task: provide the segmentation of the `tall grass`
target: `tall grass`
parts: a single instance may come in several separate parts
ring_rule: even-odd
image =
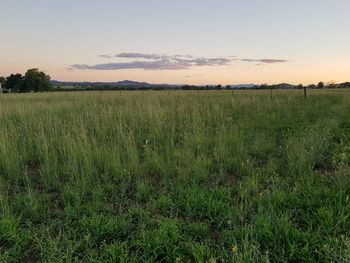
[[[307,101],[299,91],[275,91],[271,101],[269,92],[215,92],[148,91],[142,92],[103,92],[27,94],[0,95],[0,262],[190,262],[350,262],[350,95],[348,91],[326,92],[312,92]]]

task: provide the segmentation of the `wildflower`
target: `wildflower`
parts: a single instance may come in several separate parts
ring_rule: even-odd
[[[216,263],[216,259],[214,258],[210,258],[208,262],[211,263]]]
[[[235,244],[234,243],[231,247],[231,249],[232,253],[236,254],[238,251],[238,246]]]
[[[176,257],[176,263],[179,263],[180,261],[180,257]]]

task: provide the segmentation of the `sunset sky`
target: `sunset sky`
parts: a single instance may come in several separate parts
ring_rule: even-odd
[[[222,84],[257,83],[273,83],[288,82],[294,84],[307,84],[321,81],[328,82],[332,81],[339,82],[350,81],[350,0],[344,0],[123,0],[25,0],[0,0],[0,76],[6,76],[12,73],[24,73],[27,68],[39,68],[51,75],[52,79],[66,81],[119,81],[124,79],[154,83]]]

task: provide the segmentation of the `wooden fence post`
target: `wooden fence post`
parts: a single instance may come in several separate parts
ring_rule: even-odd
[[[307,99],[307,89],[305,85],[304,88],[304,99]]]

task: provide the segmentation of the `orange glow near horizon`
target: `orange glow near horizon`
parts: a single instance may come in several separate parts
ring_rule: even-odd
[[[155,84],[182,84],[205,85],[213,85],[220,84],[224,85],[241,84],[260,84],[264,83],[273,84],[279,83],[306,84],[316,83],[320,81],[341,83],[342,82],[350,81],[350,76],[349,71],[350,67],[350,63],[339,63],[323,65],[321,64],[304,64],[296,65],[295,61],[288,64],[274,65],[263,65],[259,66],[248,64],[212,67],[199,67],[186,70],[148,70],[136,69],[107,71],[89,70],[68,70],[67,68],[39,67],[42,70],[48,73],[53,80],[69,81],[114,82],[124,80],[142,81]],[[13,73],[19,73],[24,74],[27,68],[32,68],[36,66],[29,66],[19,70],[13,67],[5,71],[0,71],[0,76],[7,76]]]
[[[23,1],[5,0],[1,4],[0,28],[1,34],[0,47],[0,76],[7,76],[14,72],[24,74],[27,69],[38,68],[50,75],[52,79],[63,81],[72,81],[113,82],[127,80],[155,83],[207,85],[259,84],[263,83],[272,84],[282,83],[303,84],[332,81],[338,83],[350,81],[350,17],[347,13],[350,9],[350,1],[339,0],[327,1],[312,0],[306,1],[279,1],[272,0],[234,1],[191,1],[180,0],[174,1],[108,1],[102,4],[98,1]]]
[[[297,65],[264,65],[260,66],[250,65],[240,65],[213,67],[201,67],[188,70],[143,70],[139,69],[108,71],[84,70],[69,70],[65,69],[53,70],[46,70],[51,75],[52,79],[64,81],[69,81],[114,82],[124,80],[142,81],[155,84],[160,84],[164,83],[173,84],[216,85],[215,84],[229,85],[236,84],[259,84],[266,83],[271,84],[278,83],[307,84],[316,83],[320,81],[341,83],[342,82],[350,81],[350,77],[349,72],[350,64],[342,63],[332,65]]]

